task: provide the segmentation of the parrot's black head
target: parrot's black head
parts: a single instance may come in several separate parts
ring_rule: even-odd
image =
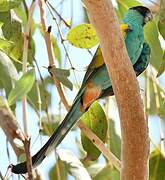
[[[151,12],[150,9],[146,8],[148,7],[140,6],[134,6],[136,7],[132,7],[129,9],[135,10],[141,14],[144,18],[144,20],[143,25],[144,25],[149,21],[151,21],[153,17]]]

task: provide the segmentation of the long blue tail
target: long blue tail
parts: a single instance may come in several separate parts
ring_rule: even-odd
[[[40,164],[50,151],[57,147],[64,138],[68,132],[74,125],[85,111],[84,112],[80,110],[81,108],[81,101],[79,97],[74,103],[65,118],[49,139],[46,143],[32,158],[32,164],[33,168],[37,167]],[[12,165],[12,172],[16,174],[23,174],[27,172],[27,168],[26,161],[25,162],[17,164],[18,165]]]

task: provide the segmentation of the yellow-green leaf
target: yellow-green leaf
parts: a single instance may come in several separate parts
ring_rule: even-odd
[[[34,69],[31,69],[31,70],[24,74],[16,83],[15,88],[12,89],[9,94],[8,99],[8,103],[10,106],[15,103],[15,102],[19,100],[28,93],[31,89],[35,80],[35,73]]]
[[[87,49],[91,48],[100,42],[99,41],[99,40],[94,29],[91,24],[81,24],[73,28],[68,32],[67,36],[67,40],[74,46],[79,48],[83,48]]]
[[[164,54],[161,65],[158,71],[157,77],[158,77],[164,73],[165,69],[165,51]]]
[[[164,180],[165,178],[165,170],[164,172],[165,164],[165,159],[163,154],[160,154],[162,153],[158,150],[155,150],[151,153],[149,163],[149,179],[152,180]]]
[[[16,7],[20,5],[21,4],[21,0],[0,0],[0,12],[4,12]]]
[[[114,168],[109,165],[105,166],[93,179],[94,180],[120,180],[120,175],[118,171]]]
[[[159,35],[157,25],[157,21],[156,17],[153,21],[146,24],[144,29],[145,35],[145,39],[149,45],[151,49],[151,56],[150,63],[158,70],[160,67],[161,61],[162,63],[163,54],[163,50],[161,46],[160,41],[158,37]]]
[[[12,61],[11,60],[4,52],[0,51],[0,89],[5,89],[6,95],[8,95],[16,81],[18,80],[18,74],[16,69]],[[2,42],[0,38],[0,43]],[[0,44],[0,48],[1,46],[3,44]]]
[[[163,23],[159,21],[158,24],[158,28],[160,33],[164,39],[165,41],[165,22],[163,25]]]
[[[81,119],[85,125],[89,128],[104,142],[106,141],[108,126],[108,124],[106,116],[100,104],[97,101],[93,103],[87,112],[87,113],[84,114]],[[84,149],[87,153],[87,157],[85,158],[92,160],[97,160],[101,153],[97,148],[85,135],[81,133],[81,137],[82,145]]]
[[[2,28],[3,37],[10,42],[12,42],[12,45],[9,50],[4,52],[7,53],[7,55],[17,62],[17,61],[22,59],[22,54],[23,40],[22,31],[21,22],[14,12],[6,11],[8,12],[0,12],[0,21],[3,23]]]

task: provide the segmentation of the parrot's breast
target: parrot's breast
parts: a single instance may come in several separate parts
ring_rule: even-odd
[[[136,24],[132,22],[130,24],[129,22],[129,27],[131,27],[132,32],[127,32],[129,33],[126,38],[125,40],[125,44],[127,49],[128,54],[133,65],[135,64],[141,53],[143,47],[144,39],[143,28],[140,24]]]

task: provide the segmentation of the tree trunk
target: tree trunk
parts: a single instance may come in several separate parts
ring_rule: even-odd
[[[122,142],[122,152],[121,157],[122,161],[121,178],[123,180],[146,180],[148,177],[148,164],[149,146],[149,142],[147,122],[145,119],[139,86],[132,66],[127,53],[122,36],[120,30],[118,21],[113,8],[111,0],[84,0],[86,5],[89,16],[91,22],[95,28],[98,36],[100,40],[100,44],[105,62],[110,76],[111,78],[114,92],[118,106],[121,124]]]

